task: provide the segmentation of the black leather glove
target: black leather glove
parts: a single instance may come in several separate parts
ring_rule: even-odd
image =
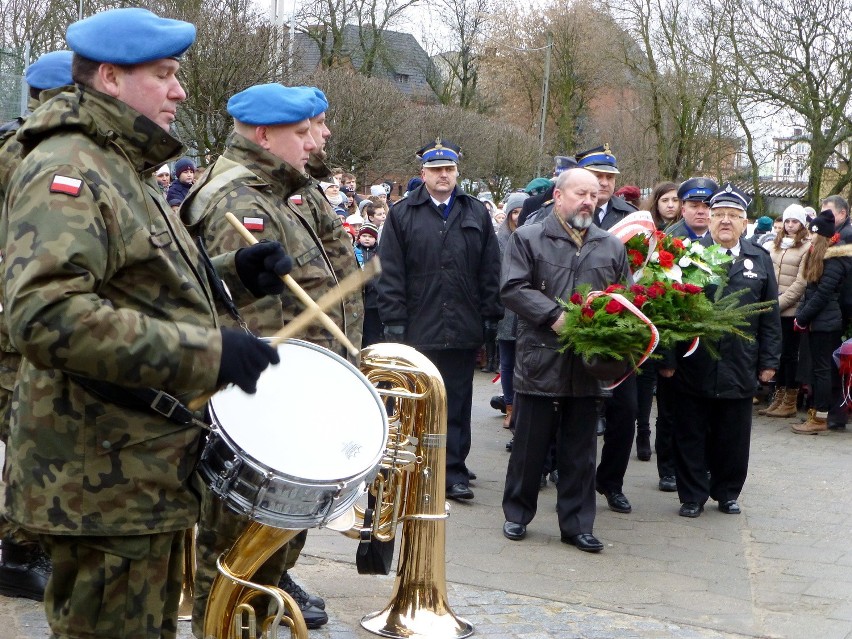
[[[496,320],[491,319],[487,319],[483,321],[483,325],[484,343],[490,343],[496,341],[497,336],[498,324]]]
[[[405,336],[406,330],[404,325],[384,325],[384,342],[390,342],[403,343],[405,340]]]
[[[284,291],[284,284],[280,277],[289,273],[292,268],[292,261],[279,242],[265,240],[249,247],[238,250],[235,257],[236,272],[241,281],[254,296],[259,298],[266,295],[279,294]]]
[[[235,384],[247,393],[254,394],[257,390],[256,386],[261,373],[271,364],[278,364],[280,360],[277,349],[240,329],[220,328],[222,340],[222,352],[219,372],[217,380],[217,388],[230,384]]]

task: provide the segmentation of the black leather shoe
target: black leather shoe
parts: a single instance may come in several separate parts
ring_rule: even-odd
[[[560,540],[564,543],[570,544],[585,552],[597,553],[603,549],[603,544],[595,536],[590,533],[582,533],[577,535],[562,536]]]
[[[448,499],[459,500],[469,500],[474,498],[474,494],[467,484],[457,483],[446,488],[446,496]]]
[[[503,528],[503,533],[506,538],[512,540],[520,540],[524,538],[526,534],[526,526],[515,522],[505,521]]]
[[[467,473],[469,480],[473,481],[477,479],[477,475],[472,471],[468,469],[467,472]]]
[[[636,442],[637,458],[641,461],[650,461],[652,453],[650,442],[650,432],[643,432],[641,433],[637,433],[636,438]]]
[[[677,488],[676,480],[675,476],[671,475],[667,475],[660,478],[659,483],[659,490],[663,492],[676,492]]]
[[[842,431],[846,429],[847,424],[838,422],[839,423],[828,422],[828,429],[832,431]]]
[[[44,601],[44,589],[52,571],[52,567],[49,557],[43,552],[38,544],[19,544],[10,539],[3,539],[1,548],[2,556],[0,563],[0,595],[30,599],[36,601]]]
[[[505,398],[501,395],[496,395],[491,397],[490,402],[490,406],[496,410],[500,411],[504,414],[507,412]]]
[[[736,500],[729,500],[727,501],[719,503],[718,508],[720,511],[726,514],[741,514],[741,509],[739,505]]]
[[[289,573],[285,571],[279,581],[278,586],[289,594],[298,602],[307,602],[308,605],[313,606],[324,611],[326,606],[324,601],[321,597],[307,593],[303,588],[290,577]]]
[[[550,481],[554,484],[557,484],[559,476],[558,469],[554,469],[554,470],[550,472],[549,477]]]
[[[704,509],[702,505],[695,502],[686,502],[681,505],[679,512],[679,516],[692,518],[696,518],[700,516]]]
[[[609,508],[615,512],[627,514],[632,511],[632,507],[625,495],[620,492],[598,490],[598,492],[606,498]]]
[[[506,450],[511,452],[512,451],[514,438],[507,442],[505,446]]]

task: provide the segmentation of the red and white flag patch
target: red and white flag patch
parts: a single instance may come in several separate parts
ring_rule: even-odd
[[[293,195],[289,198],[291,202],[295,205],[300,205],[303,203],[303,199],[301,194],[296,194],[294,195]]]
[[[55,193],[62,193],[76,197],[80,195],[83,183],[81,179],[58,175],[54,175],[50,188],[50,192]]]
[[[264,231],[264,222],[263,218],[253,217],[243,217],[242,222],[246,229],[253,231]]]

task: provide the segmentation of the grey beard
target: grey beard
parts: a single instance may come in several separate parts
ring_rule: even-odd
[[[591,215],[587,216],[583,216],[578,212],[569,217],[568,224],[573,228],[579,230],[583,230],[589,228],[592,224],[593,220]]]

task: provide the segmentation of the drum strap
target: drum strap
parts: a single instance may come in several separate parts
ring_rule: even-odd
[[[197,236],[196,241],[200,256],[206,272],[208,280],[214,295],[224,306],[228,313],[242,328],[248,332],[248,328],[240,314],[224,282],[219,276],[207,252],[205,243],[201,236]]]
[[[209,428],[207,424],[196,418],[192,411],[183,404],[176,398],[163,391],[152,388],[129,388],[102,381],[94,380],[69,373],[70,378],[100,400],[128,409],[155,413],[164,417],[174,424],[185,426],[194,425]]]

